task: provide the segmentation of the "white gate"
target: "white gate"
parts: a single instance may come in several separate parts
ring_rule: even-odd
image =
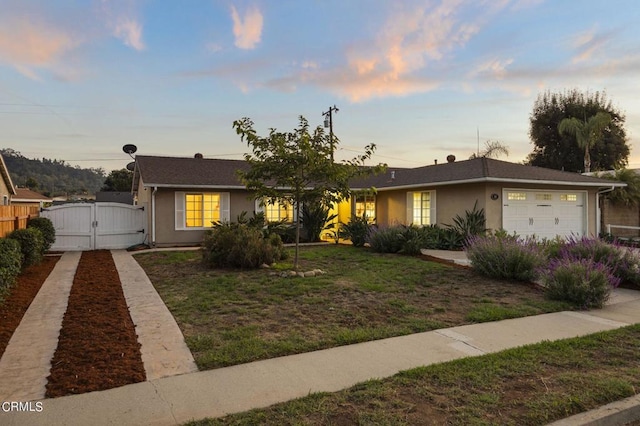
[[[42,211],[40,215],[48,218],[54,223],[56,241],[50,249],[56,251],[79,251],[103,249],[121,249],[145,242],[146,216],[143,207],[109,202],[100,203],[74,204],[68,204],[46,208]]]

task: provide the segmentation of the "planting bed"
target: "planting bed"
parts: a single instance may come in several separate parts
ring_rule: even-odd
[[[117,271],[110,252],[105,250],[83,252],[72,286],[67,310],[64,317],[57,349],[52,360],[52,366],[48,380],[46,397],[54,397],[108,389],[145,380],[145,373],[135,329],[128,310]]]

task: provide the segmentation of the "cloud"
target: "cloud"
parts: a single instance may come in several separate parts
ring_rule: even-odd
[[[589,60],[609,42],[613,37],[613,33],[604,33],[598,34],[593,30],[575,36],[573,41],[572,46],[576,51],[576,53],[572,58],[572,63],[577,63],[587,61]]]
[[[12,65],[21,73],[31,79],[40,80],[34,68],[53,68],[60,63],[61,57],[79,44],[72,36],[60,28],[32,20],[21,19],[3,22],[0,26],[0,60]]]
[[[142,40],[142,24],[131,18],[123,17],[118,20],[113,27],[113,32],[114,36],[122,40],[124,44],[138,51],[144,50],[145,46]]]
[[[143,51],[146,47],[143,38],[143,26],[137,16],[135,1],[131,0],[125,1],[118,1],[102,0],[100,4],[100,13],[105,24],[111,35],[122,41],[127,46],[137,51]]]
[[[470,75],[472,77],[479,76],[488,76],[497,80],[503,80],[507,74],[507,67],[513,63],[513,58],[503,60],[495,59],[479,64],[476,68]]]
[[[254,49],[261,40],[261,36],[263,24],[263,17],[260,11],[254,6],[247,10],[243,19],[238,13],[235,6],[231,6],[231,15],[233,22],[233,33],[235,37],[235,46],[241,49]]]

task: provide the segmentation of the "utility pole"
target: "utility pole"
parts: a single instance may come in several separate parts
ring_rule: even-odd
[[[330,139],[331,157],[331,161],[334,162],[334,140],[333,133],[332,116],[334,111],[336,113],[340,110],[334,105],[333,107],[329,107],[328,111],[322,113],[325,118],[324,123],[324,127],[329,129]]]

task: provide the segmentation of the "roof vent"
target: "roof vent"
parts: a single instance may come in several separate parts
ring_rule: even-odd
[[[456,158],[455,155],[451,154],[447,156],[447,159],[446,157],[448,163],[452,163],[455,162]]]
[[[203,159],[203,154],[199,153],[196,153],[194,156],[194,158],[199,159]]]
[[[434,165],[437,165],[438,164],[438,160],[436,159],[434,159]]]
[[[391,173],[391,179],[394,180],[395,178],[395,171],[393,170],[389,173]]]

